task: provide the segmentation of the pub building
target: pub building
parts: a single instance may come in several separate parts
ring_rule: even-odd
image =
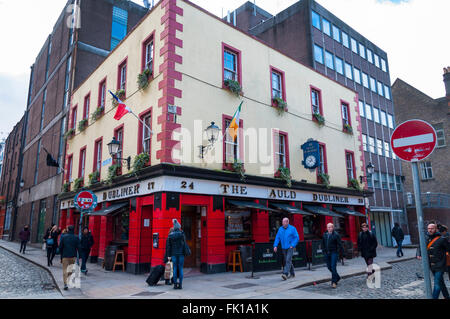
[[[306,242],[307,254],[311,254],[311,241],[320,240],[326,229],[326,224],[332,222],[344,241],[350,242],[355,246],[361,223],[366,221],[365,197],[368,193],[346,188],[332,187],[328,189],[321,185],[293,182],[292,187],[287,189],[283,181],[259,176],[248,176],[244,185],[236,174],[222,173],[205,169],[167,164],[161,164],[143,169],[136,177],[120,178],[113,187],[96,187],[91,188],[98,198],[99,203],[94,212],[88,214],[83,217],[82,226],[88,226],[94,237],[95,244],[91,251],[90,262],[103,262],[108,245],[117,246],[124,250],[127,264],[127,271],[136,274],[150,271],[150,267],[163,264],[165,249],[165,243],[173,218],[177,218],[181,224],[192,253],[185,261],[185,267],[196,268],[205,273],[223,272],[227,270],[226,265],[230,252],[253,244],[272,243],[284,217],[288,217],[291,225],[297,228],[301,242]],[[73,193],[72,197],[62,198],[60,224],[61,229],[70,225],[78,226],[80,214],[73,206]]]

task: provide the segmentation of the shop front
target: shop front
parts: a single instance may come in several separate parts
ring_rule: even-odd
[[[273,248],[275,237],[283,218],[287,217],[299,233],[300,243],[295,256],[297,265],[305,263],[305,258],[311,259],[312,242],[319,241],[326,230],[326,224],[332,222],[344,240],[355,244],[360,223],[365,220],[364,193],[355,190],[336,188],[326,189],[319,185],[293,184],[291,188],[286,188],[281,181],[259,177],[249,177],[244,185],[237,176],[202,169],[167,166],[163,164],[158,168],[150,167],[145,175],[122,180],[111,187],[101,186],[91,190],[97,195],[99,206],[82,220],[89,228],[94,237],[95,244],[91,251],[91,262],[103,262],[108,247],[117,246],[125,251],[127,271],[135,274],[149,271],[151,267],[163,264],[167,237],[174,217],[180,222],[192,254],[185,259],[185,267],[198,269],[205,273],[225,272],[230,251],[240,250],[245,270],[250,270],[249,265],[245,265],[253,250],[265,254],[254,258],[267,258],[267,264],[274,261],[266,247]],[[78,224],[79,215],[73,206],[73,199],[67,195],[61,202],[60,228]]]

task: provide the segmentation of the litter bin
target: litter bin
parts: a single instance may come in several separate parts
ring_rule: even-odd
[[[116,252],[117,251],[119,246],[115,245],[110,245],[112,246],[107,246],[105,250],[104,262],[105,270],[110,271],[112,271],[114,263]]]
[[[252,269],[252,263],[251,259],[252,255],[252,246],[248,246],[240,245],[239,248],[241,255],[242,260],[243,272],[250,272]]]

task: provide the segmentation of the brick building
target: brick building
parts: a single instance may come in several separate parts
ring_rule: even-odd
[[[419,163],[419,172],[421,192],[421,200],[423,205],[424,215],[424,223],[426,224],[431,221],[436,221],[448,226],[450,223],[450,172],[449,167],[450,150],[447,144],[450,139],[450,67],[446,67],[443,73],[446,96],[440,98],[434,99],[402,80],[397,78],[392,87],[393,98],[396,106],[395,111],[396,124],[413,119],[421,119],[431,124],[435,129],[437,136],[437,145],[434,151],[430,156]],[[412,241],[418,243],[418,230],[413,187],[411,167],[409,163],[402,161],[403,174],[405,177],[404,187],[406,207],[410,229]]]
[[[68,0],[54,26],[52,31],[43,45],[32,66],[25,119],[26,123],[23,143],[22,162],[16,162],[22,171],[18,179],[24,183],[14,196],[17,200],[12,207],[12,240],[24,224],[30,224],[32,242],[41,241],[44,230],[52,223],[57,223],[57,195],[61,192],[65,144],[64,134],[67,126],[67,113],[69,109],[71,92],[85,79],[126,35],[149,10],[128,0]],[[50,167],[46,165],[47,151],[60,163],[60,167]],[[13,159],[17,161],[20,156]]]
[[[229,19],[238,27],[263,40],[296,60],[309,66],[333,80],[358,92],[359,113],[361,117],[362,141],[365,165],[372,163],[375,167],[375,173],[367,178],[368,187],[375,193],[370,199],[370,224],[383,246],[393,246],[390,231],[394,222],[399,222],[407,234],[407,220],[404,212],[403,195],[401,181],[402,172],[400,163],[391,150],[389,140],[394,128],[394,105],[391,98],[389,69],[387,53],[329,11],[313,0],[302,0],[272,17],[265,16],[261,10],[248,2],[236,10],[236,19]]]

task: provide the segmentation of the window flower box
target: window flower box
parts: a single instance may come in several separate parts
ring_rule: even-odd
[[[82,119],[78,124],[78,128],[80,132],[83,132],[86,128],[88,124],[88,119]]]
[[[317,122],[320,126],[323,126],[325,123],[325,118],[319,113],[313,113],[313,120]]]
[[[273,106],[277,109],[278,115],[282,115],[283,113],[287,111],[287,103],[283,99],[279,97],[276,97],[272,99]]]
[[[349,134],[353,134],[353,130],[351,126],[348,124],[344,124],[343,131]]]
[[[92,117],[91,115],[93,121],[96,121],[104,115],[104,106],[100,106],[92,113]]]
[[[139,89],[144,90],[148,87],[150,79],[153,74],[152,64],[150,64],[150,68],[146,68],[143,72],[139,74],[137,78],[137,82]]]
[[[330,176],[328,174],[324,173],[319,173],[321,174],[318,174],[319,183],[323,185],[328,189],[330,188]]]
[[[242,93],[242,89],[239,82],[230,79],[226,79],[224,82],[224,86],[233,93],[237,96],[240,97],[238,96]]]
[[[72,128],[70,129],[64,134],[64,138],[65,140],[70,139],[75,135],[75,130]]]
[[[292,179],[290,171],[291,170],[287,167],[280,167],[275,173],[274,177],[277,178],[279,178],[285,181],[287,186],[290,187],[292,186]]]
[[[121,89],[121,90],[116,91],[115,95],[121,100],[125,99],[126,93],[125,95],[125,90]],[[112,103],[114,107],[117,107],[118,103],[113,97],[112,99]]]

